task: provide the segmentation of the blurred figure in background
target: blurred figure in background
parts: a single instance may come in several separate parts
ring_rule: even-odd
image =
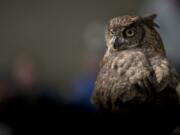
[[[48,84],[44,84],[40,79],[40,72],[38,69],[38,65],[35,64],[35,62],[32,57],[27,55],[23,53],[16,56],[12,64],[12,76],[11,83],[9,83],[9,85],[11,88],[13,92],[13,96],[8,100],[8,104],[14,108],[15,108],[20,105],[26,105],[24,106],[29,107],[28,105],[32,106],[32,107],[37,105],[41,107],[41,103],[43,105],[47,103],[47,104],[51,104],[58,103],[58,94],[56,93],[56,89],[53,88],[48,86]]]
[[[34,90],[37,84],[38,80],[38,73],[36,67],[36,66],[31,58],[26,56],[25,54],[22,54],[16,57],[14,62],[12,66],[12,79],[16,88],[18,89],[17,93],[21,93],[29,95],[36,93],[38,93],[38,91]]]

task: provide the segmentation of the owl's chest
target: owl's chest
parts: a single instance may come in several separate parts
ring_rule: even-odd
[[[147,61],[145,57],[141,52],[137,52],[135,51],[133,52],[127,51],[111,57],[108,59],[101,69],[99,75],[99,77],[108,83],[108,81],[116,83],[126,82],[135,83],[139,80],[142,79],[143,76],[146,76],[149,67]]]

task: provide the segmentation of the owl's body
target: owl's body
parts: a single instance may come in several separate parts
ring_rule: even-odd
[[[92,98],[93,103],[99,108],[112,111],[116,111],[120,110],[122,106],[126,104],[139,105],[144,104],[161,105],[178,104],[178,99],[176,91],[177,81],[177,77],[166,56],[162,41],[159,35],[153,26],[157,26],[153,21],[155,15],[145,17],[135,16],[126,16],[114,18],[110,21],[107,27],[105,34],[107,49],[105,54],[101,63],[101,68],[98,76],[96,81],[95,88]]]

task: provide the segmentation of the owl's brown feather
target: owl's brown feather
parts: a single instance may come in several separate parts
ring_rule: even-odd
[[[176,90],[177,82],[177,78],[173,71],[169,61],[166,57],[164,48],[163,43],[160,36],[154,27],[155,25],[154,21],[155,15],[151,15],[146,17],[134,16],[125,16],[114,18],[109,23],[105,32],[105,36],[107,47],[106,52],[101,63],[101,68],[95,84],[95,87],[92,98],[92,102],[99,108],[115,111],[120,110],[123,105],[128,103],[129,104],[137,105],[142,104],[174,104],[178,103],[178,100]],[[129,37],[126,36],[124,31],[132,27],[135,29],[136,35]],[[118,41],[119,47],[114,48],[114,43]]]
[[[152,69],[149,65],[148,61],[146,59],[144,54],[139,50],[128,50],[120,53],[114,53],[107,61],[102,67],[98,76],[97,79],[94,93],[93,100],[96,104],[101,104],[105,106],[109,104],[115,104],[118,102],[125,102],[130,101],[138,96],[138,101],[136,102],[143,102],[146,100],[147,96],[150,93],[147,91],[142,91],[138,89],[140,86],[137,88],[138,82],[142,82],[148,78]]]

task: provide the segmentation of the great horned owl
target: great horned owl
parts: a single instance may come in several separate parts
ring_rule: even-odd
[[[102,61],[100,65],[100,71],[95,84],[95,88],[92,97],[92,101],[98,108],[105,109],[113,111],[118,111],[123,105],[128,104],[133,105],[146,104],[157,105],[178,104],[178,97],[176,92],[177,80],[177,75],[175,71],[171,66],[166,56],[166,55],[162,40],[155,27],[159,27],[154,21],[156,14],[152,14],[144,17],[138,16],[129,16],[129,15],[118,17],[111,19],[105,30],[106,51]]]

